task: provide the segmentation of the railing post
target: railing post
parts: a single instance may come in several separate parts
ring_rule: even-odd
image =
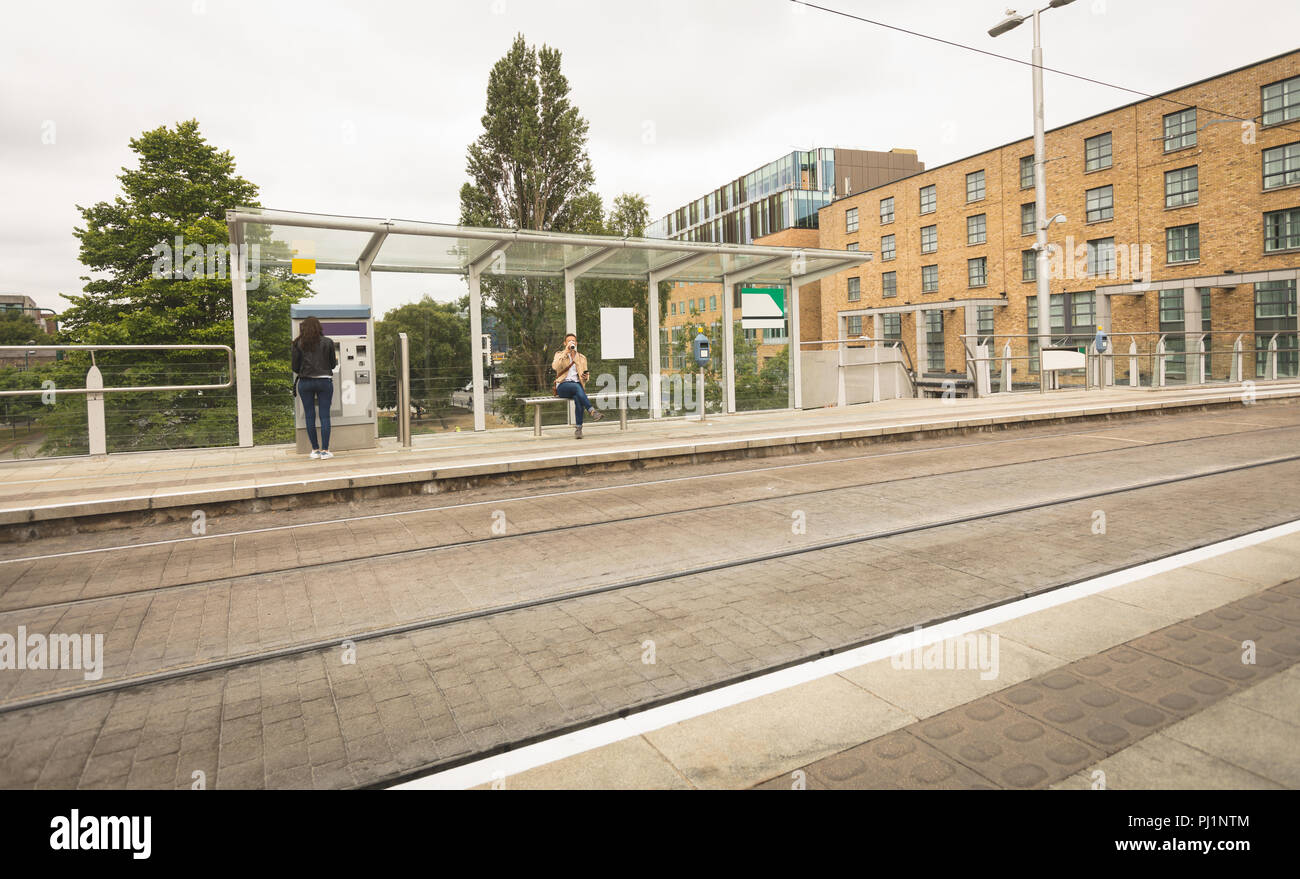
[[[1269,380],[1276,380],[1277,376],[1277,333],[1271,337],[1268,347],[1268,363],[1266,377]]]
[[[845,375],[844,342],[840,340],[837,344],[838,368],[837,373],[838,377],[837,388],[837,406],[843,409],[847,404],[847,399]]]
[[[409,336],[404,332],[398,334],[397,362],[397,431],[400,444],[409,449],[412,445],[410,410],[411,406],[409,367]]]
[[[93,456],[107,455],[104,393],[95,391],[101,390],[104,386],[101,372],[96,365],[92,365],[87,373],[85,387],[89,391],[86,396],[89,453]]]
[[[1012,348],[1009,339],[1004,345],[1002,362],[1001,366],[1000,391],[1009,393],[1011,389],[1011,366]]]
[[[1230,375],[1230,381],[1236,383],[1243,381],[1243,361],[1242,338],[1239,334],[1233,345],[1233,357]]]
[[[1140,387],[1140,375],[1136,341],[1131,338],[1129,349],[1129,386],[1135,388]]]
[[[1153,374],[1153,387],[1164,387],[1166,382],[1165,343],[1165,336],[1161,335],[1157,341],[1155,362]]]

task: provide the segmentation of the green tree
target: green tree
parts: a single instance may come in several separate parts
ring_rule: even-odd
[[[0,346],[21,346],[29,344],[45,345],[53,343],[53,337],[36,324],[28,314],[17,310],[0,310]],[[5,356],[12,357],[21,351],[8,351]]]
[[[576,331],[584,347],[593,381],[588,391],[603,389],[609,380],[601,380],[601,376],[607,375],[616,382],[622,369],[629,376],[628,389],[635,390],[631,376],[647,376],[645,390],[649,391],[648,298],[646,281],[591,278],[583,278],[578,281],[575,291]],[[634,312],[634,356],[632,360],[601,361],[599,344],[600,312],[601,307],[617,307],[632,308]],[[625,193],[615,197],[613,205],[600,230],[602,234],[621,237],[642,237],[650,219],[646,199],[639,194]],[[660,320],[666,315],[668,284],[661,289]],[[558,350],[562,337],[558,334],[552,341],[552,349]]]
[[[63,341],[86,344],[233,344],[232,295],[223,248],[229,242],[224,211],[241,205],[257,206],[257,186],[237,174],[233,157],[206,142],[195,119],[148,131],[129,142],[139,164],[118,176],[123,191],[111,201],[78,208],[85,223],[74,232],[80,243],[80,259],[97,277],[84,277],[83,294],[66,296],[74,303],[61,316]],[[310,294],[308,283],[285,268],[261,268],[256,278],[250,278],[249,325],[255,439],[262,442],[288,440],[292,433],[292,401],[290,395],[288,306]],[[234,390],[111,395],[106,405],[110,450],[229,444],[235,438]],[[124,352],[97,356],[106,384],[139,385],[221,383],[225,376],[225,360],[211,352]],[[52,441],[65,440],[58,418],[50,419]],[[84,416],[67,421],[68,430],[84,430]],[[201,251],[172,253],[179,235],[185,247]],[[84,373],[87,357],[67,358]],[[249,241],[270,249],[273,241]]]
[[[404,332],[408,335],[409,361],[412,391],[411,400],[422,415],[436,417],[450,406],[450,394],[471,381],[471,349],[467,310],[468,296],[453,303],[438,303],[427,295],[420,300],[388,311],[376,325],[376,369],[387,375],[395,374],[394,359],[398,334]],[[390,380],[378,383],[379,407],[388,408],[395,404],[395,386]]]
[[[549,47],[531,48],[519,34],[507,54],[494,65],[489,76],[482,133],[467,150],[469,180],[462,186],[460,222],[464,225],[598,234],[603,228],[601,198],[592,190],[594,176],[587,150],[588,124],[570,100],[570,85],[561,70],[561,52]],[[564,326],[562,284],[550,279],[500,278],[484,275],[482,287],[486,302],[511,341],[504,367],[509,375],[506,389],[507,413],[516,420],[522,415],[514,398],[549,386],[551,350]]]

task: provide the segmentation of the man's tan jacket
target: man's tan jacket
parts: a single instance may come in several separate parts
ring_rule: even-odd
[[[580,351],[571,359],[567,350],[561,350],[555,354],[553,358],[552,367],[556,374],[554,385],[556,391],[558,391],[558,385],[565,380],[571,365],[576,361],[578,374],[578,381],[585,389],[585,382],[589,376],[587,358]]]

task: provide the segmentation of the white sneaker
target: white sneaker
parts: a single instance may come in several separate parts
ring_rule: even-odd
[[[318,459],[323,456],[321,454],[318,450],[313,449],[308,458],[314,459]]]
[[[328,459],[334,457],[334,456],[329,450],[325,450],[320,453],[319,457],[322,459]]]

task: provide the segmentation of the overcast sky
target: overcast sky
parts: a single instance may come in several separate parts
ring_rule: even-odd
[[[793,149],[834,146],[870,149],[914,148],[929,168],[1032,133],[1030,68],[778,0],[424,0],[420,2],[243,2],[239,0],[48,1],[7,5],[0,49],[0,292],[29,293],[43,306],[62,310],[61,292],[80,292],[76,207],[115,197],[120,167],[134,163],[127,140],[145,130],[195,117],[209,142],[232,153],[239,172],[260,187],[262,205],[276,209],[456,222],[467,146],[479,134],[488,72],[517,35],[561,49],[575,104],[590,124],[589,150],[605,205],[624,190],[646,195],[654,218]],[[1275,0],[1078,0],[1043,16],[1045,64],[1153,94],[1295,48],[1300,4]],[[818,4],[1028,60],[1032,41],[1027,25],[993,41],[986,32],[1006,11],[992,0],[817,0]],[[1046,111],[1050,128],[1133,100],[1133,94],[1047,74]],[[376,274],[375,294],[378,313],[428,292],[444,300],[464,292],[456,278]],[[323,272],[315,286],[327,301],[356,300],[355,275]]]

